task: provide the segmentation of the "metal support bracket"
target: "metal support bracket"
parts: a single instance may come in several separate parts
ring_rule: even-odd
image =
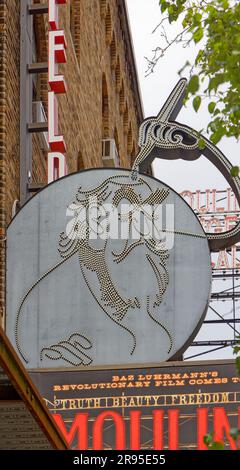
[[[44,73],[48,71],[48,63],[34,63],[34,42],[33,19],[33,15],[38,14],[43,14],[48,12],[48,4],[32,4],[32,0],[20,0],[20,88],[20,203],[21,207],[31,196],[30,186],[32,174],[32,134],[36,132],[48,132],[48,123],[33,123],[32,118],[33,86],[34,74],[40,73]]]
[[[28,6],[28,11],[30,15],[41,14],[49,13],[48,12],[48,6],[47,4],[43,4],[39,3],[37,4],[33,4]]]

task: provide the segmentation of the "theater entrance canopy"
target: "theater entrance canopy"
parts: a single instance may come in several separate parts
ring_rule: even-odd
[[[68,447],[56,426],[52,418],[38,392],[31,380],[27,372],[21,363],[2,329],[0,327],[0,449],[9,450],[47,450],[52,449],[67,450]]]

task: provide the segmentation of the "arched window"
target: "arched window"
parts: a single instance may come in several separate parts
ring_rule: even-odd
[[[80,6],[81,0],[71,0],[70,11],[70,28],[74,45],[75,47],[75,51],[77,58],[78,61],[80,61],[80,13],[81,11]]]
[[[81,151],[79,151],[77,159],[77,171],[80,171],[84,169],[84,163]]]
[[[107,10],[107,0],[100,0],[100,13],[102,18],[105,18]]]
[[[105,74],[103,74],[102,79],[102,138],[104,139],[109,137],[109,109],[108,90],[107,83]]]
[[[113,71],[116,68],[117,58],[116,41],[115,34],[114,32],[113,35],[110,47],[110,51],[111,67]]]
[[[122,80],[121,90],[120,91],[119,98],[119,102],[120,114],[123,114],[124,113],[125,105],[125,93],[124,84]]]
[[[128,131],[127,140],[127,155],[130,156],[131,156],[133,144],[133,138],[132,127],[131,123],[130,123]]]
[[[127,104],[123,115],[123,123],[124,133],[127,133],[128,131],[128,125],[129,115],[128,110],[128,106]]]
[[[120,166],[120,154],[119,141],[117,128],[115,126],[114,133],[114,138],[117,152],[116,165],[116,166]]]
[[[106,42],[109,46],[110,45],[112,38],[112,32],[113,34],[112,27],[112,21],[110,7],[108,4],[107,12],[105,20],[105,30]]]
[[[119,92],[120,92],[121,86],[121,75],[120,60],[118,55],[117,60],[115,72],[116,80],[116,91]]]
[[[44,19],[42,15],[34,15],[34,21],[33,19],[35,37],[36,49],[36,62],[47,62],[48,58],[48,50],[47,39],[48,31],[46,26],[44,22]],[[46,114],[48,110],[48,78],[47,73],[42,73],[37,75],[38,87],[38,95],[37,100],[42,101]]]

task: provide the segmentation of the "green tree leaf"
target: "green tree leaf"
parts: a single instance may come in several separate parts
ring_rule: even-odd
[[[197,112],[201,104],[201,98],[200,96],[196,96],[193,100],[193,107],[195,111],[196,112]]]
[[[168,7],[168,3],[164,1],[162,2],[160,2],[161,12],[164,13],[164,12],[167,8]]]
[[[197,75],[193,75],[190,80],[188,86],[188,90],[191,94],[195,94],[198,91],[199,87],[199,77]]]
[[[221,442],[213,442],[211,446],[208,448],[211,450],[224,450],[224,444]]]
[[[232,166],[231,172],[231,176],[236,177],[239,175],[239,166],[234,166],[233,168]]]
[[[213,114],[214,110],[215,110],[216,104],[215,102],[210,102],[208,106],[208,110],[210,114]]]
[[[204,442],[207,446],[211,444],[213,440],[213,435],[214,434],[210,433],[206,435],[205,435],[203,439]]]
[[[236,363],[238,371],[239,375],[240,373],[240,355],[238,358],[237,356]]]
[[[214,133],[213,131],[213,135],[212,133],[210,137],[211,142],[215,144],[216,145],[221,139],[224,132],[220,127],[219,129],[217,129]]]
[[[193,38],[195,43],[197,43],[203,38],[204,34],[202,26],[200,26],[193,34]]]
[[[198,148],[201,150],[203,150],[206,146],[205,142],[203,138],[201,138],[199,139]]]

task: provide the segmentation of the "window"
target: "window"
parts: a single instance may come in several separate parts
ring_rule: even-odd
[[[80,6],[81,0],[71,0],[70,9],[70,28],[76,55],[78,62],[80,61],[80,38],[81,40],[80,33],[80,21],[81,19],[80,14],[81,10]]]
[[[107,85],[106,78],[105,74],[103,74],[102,81],[102,138],[105,139],[109,137],[109,109],[108,90]]]
[[[110,8],[108,5],[107,12],[105,20],[105,30],[106,42],[109,46],[110,45],[112,38],[112,21]]]

